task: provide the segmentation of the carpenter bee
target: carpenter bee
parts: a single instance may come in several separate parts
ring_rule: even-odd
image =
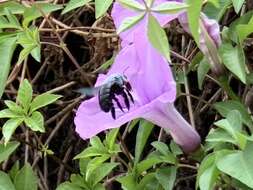
[[[118,95],[122,96],[126,107],[129,111],[130,107],[130,100],[133,104],[135,102],[131,93],[132,88],[126,76],[121,74],[113,74],[106,79],[102,85],[94,88],[84,88],[79,90],[80,93],[85,94],[90,96],[93,95],[98,94],[99,105],[102,111],[106,112],[110,111],[113,119],[116,119],[116,116],[114,102],[115,102],[122,112],[124,112],[123,108],[118,99],[117,96]]]

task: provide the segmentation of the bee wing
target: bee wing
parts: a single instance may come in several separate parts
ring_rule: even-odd
[[[96,96],[98,94],[99,90],[101,87],[102,86],[97,86],[99,87],[87,88],[81,88],[75,91],[89,97]]]

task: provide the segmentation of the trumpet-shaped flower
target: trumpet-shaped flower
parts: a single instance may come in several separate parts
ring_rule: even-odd
[[[116,57],[114,63],[109,71],[106,75],[99,75],[95,86],[101,85],[105,79],[113,74],[118,73],[126,75],[132,87],[132,94],[134,98],[134,104],[131,106],[129,111],[122,112],[119,108],[116,108],[116,119],[114,120],[109,113],[102,112],[99,105],[97,96],[89,100],[83,102],[78,109],[75,119],[76,130],[80,136],[84,139],[90,138],[99,133],[107,129],[115,128],[119,127],[125,123],[136,118],[143,118],[150,121],[159,126],[168,129],[176,142],[182,147],[185,152],[189,152],[194,150],[200,145],[200,138],[196,131],[187,123],[174,107],[173,103],[176,96],[176,86],[171,72],[166,60],[152,47],[147,38],[148,37],[141,32],[136,32],[133,38],[133,43],[123,48]]]
[[[116,2],[113,7],[112,16],[117,29],[119,29],[124,20],[130,17],[134,18],[141,16],[137,24],[120,34],[122,41],[122,49],[116,57],[115,62],[109,71],[106,75],[99,75],[95,86],[99,86],[110,76],[114,74],[122,74],[126,75],[133,89],[134,104],[131,106],[129,112],[125,107],[123,112],[118,108],[116,108],[116,119],[113,119],[110,114],[102,111],[99,105],[98,96],[83,102],[78,109],[75,119],[76,130],[83,139],[90,138],[99,133],[107,129],[115,128],[119,127],[125,123],[136,118],[143,118],[159,126],[169,130],[176,143],[180,145],[186,153],[194,150],[200,145],[200,138],[196,131],[191,127],[177,111],[173,105],[176,95],[176,86],[170,69],[165,59],[157,50],[153,48],[148,39],[147,34],[148,17],[151,13],[162,26],[163,26],[177,17],[185,30],[189,32],[186,12],[182,9],[176,13],[170,14],[160,13],[156,11],[158,6],[167,4],[167,8],[170,3],[174,5],[184,5],[182,0],[155,0],[148,10],[138,11],[129,9]],[[218,46],[220,42],[219,27],[217,23],[202,15],[201,17],[204,26],[216,45]],[[204,53],[206,49],[205,41],[200,30],[200,48]],[[144,7],[143,0],[135,0]]]

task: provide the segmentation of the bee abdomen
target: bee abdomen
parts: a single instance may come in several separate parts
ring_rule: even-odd
[[[101,109],[105,112],[109,112],[111,109],[113,105],[110,95],[110,89],[106,88],[102,88],[101,90],[100,88],[99,95],[99,104]]]

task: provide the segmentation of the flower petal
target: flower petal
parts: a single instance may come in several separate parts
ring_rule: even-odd
[[[116,109],[116,117],[115,121],[112,117],[110,112],[107,113],[103,112],[99,106],[98,102],[97,97],[95,97],[87,101],[84,101],[79,107],[74,120],[76,128],[76,132],[80,135],[81,138],[86,139],[90,138],[98,134],[99,133],[108,129],[117,128],[129,121],[133,120],[133,119],[141,117],[142,115],[150,110],[149,106],[135,107],[131,107],[129,112],[125,113],[123,113],[120,109]]]
[[[156,100],[155,107],[152,113],[151,112],[147,112],[144,117],[144,118],[161,127],[165,129],[165,130],[168,129],[173,138],[176,143],[180,145],[183,150],[187,153],[192,152],[198,148],[201,142],[200,136],[199,135],[195,130],[177,111],[172,103],[166,104],[163,103],[158,100]],[[156,114],[154,114],[154,110],[156,110]]]
[[[124,7],[119,3],[115,2],[113,6],[111,14],[115,25],[117,30],[119,28],[124,19],[142,14],[144,12],[131,10]],[[125,46],[130,44],[133,42],[135,33],[141,30],[143,34],[147,33],[147,15],[145,15],[143,19],[129,29],[121,33],[120,32],[120,37],[123,41],[122,42],[122,47],[126,47]],[[169,22],[173,20],[179,16],[177,15],[181,14],[181,12],[176,14],[166,14],[154,12],[152,12],[152,14],[158,21],[161,25],[162,26],[166,25]],[[167,0],[155,0],[153,4],[153,8],[154,7],[162,3],[167,2]],[[136,0],[140,3],[143,4],[143,1],[139,0]],[[177,0],[173,1],[169,0],[172,2],[181,2]]]
[[[219,25],[216,20],[212,19],[209,19],[206,15],[202,13],[201,15],[201,19],[209,35],[216,45],[218,48],[221,43],[220,30]],[[190,33],[189,25],[188,23],[187,14],[185,13],[186,14],[181,14],[178,18],[180,23],[186,32]],[[200,48],[203,53],[207,52],[207,48],[203,32],[200,31]]]

